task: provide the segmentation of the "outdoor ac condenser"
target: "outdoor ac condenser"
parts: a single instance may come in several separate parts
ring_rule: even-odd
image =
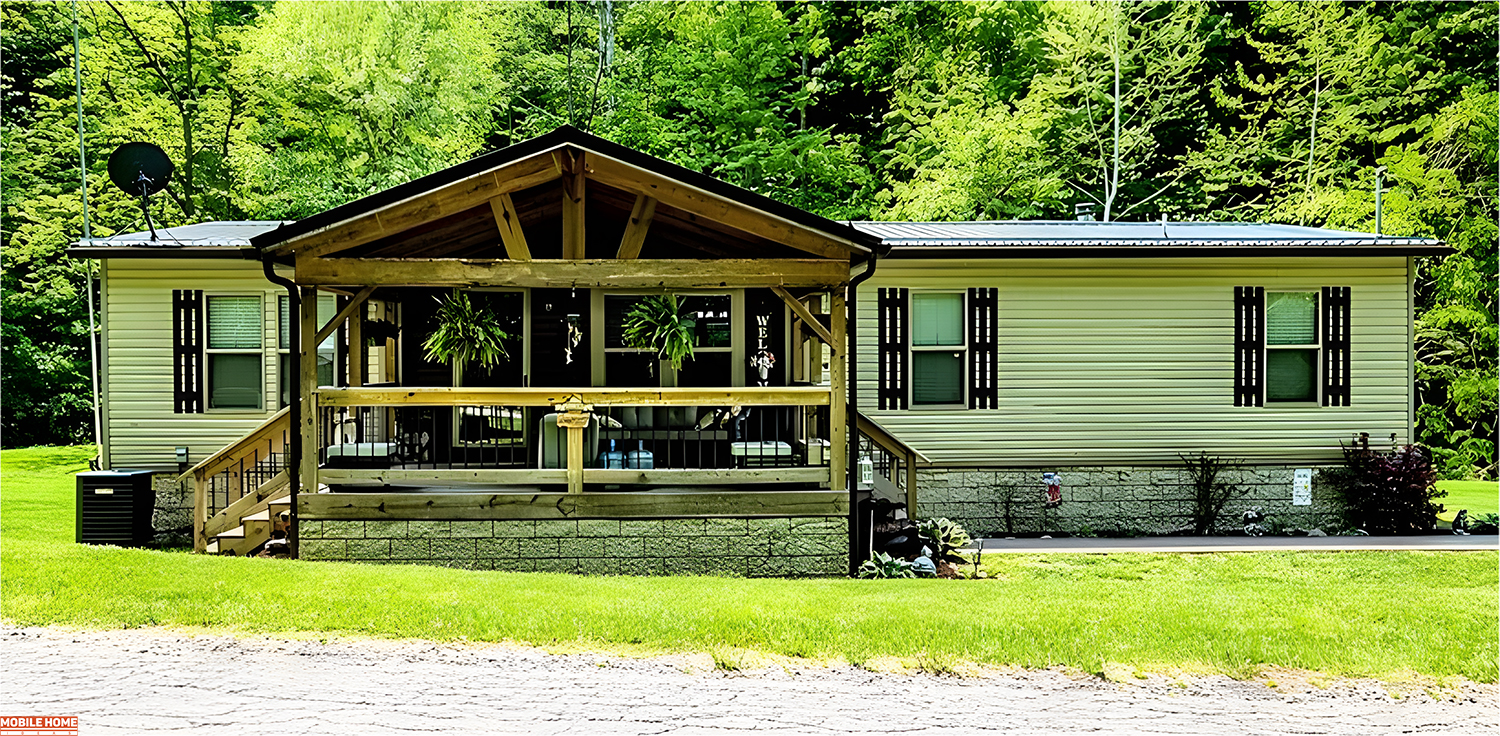
[[[153,539],[152,514],[154,506],[154,490],[152,486],[152,471],[142,470],[83,471],[76,475],[76,542],[87,544],[106,544],[122,546],[141,546]]]

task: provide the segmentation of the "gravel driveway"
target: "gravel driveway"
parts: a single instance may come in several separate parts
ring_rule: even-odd
[[[634,659],[597,655],[556,655],[525,648],[380,641],[319,642],[187,636],[157,631],[77,632],[44,628],[0,630],[0,715],[79,715],[81,734],[184,732],[263,734],[406,734],[438,731],[459,733],[718,734],[754,731],[793,734],[971,734],[976,732],[1154,734],[1267,734],[1500,733],[1495,685],[1469,686],[1440,701],[1420,692],[1394,700],[1379,683],[1351,682],[1289,694],[1259,684],[1214,677],[1182,681],[1156,676],[1123,684],[1047,671],[993,674],[980,677],[879,674],[853,668],[781,667],[731,674],[713,671],[706,657]]]

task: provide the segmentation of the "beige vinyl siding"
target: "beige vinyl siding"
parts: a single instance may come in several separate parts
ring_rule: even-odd
[[[198,462],[248,432],[276,411],[276,295],[285,292],[264,279],[260,263],[228,259],[111,259],[106,270],[104,312],[106,366],[105,381],[107,461],[113,468],[175,469],[175,447],[188,446],[190,462]],[[173,289],[200,289],[207,295],[260,295],[263,309],[263,362],[262,373],[264,410],[210,410],[195,414],[173,413],[173,361],[172,294]]]
[[[1408,441],[1410,392],[1407,259],[1392,258],[1194,258],[1162,259],[884,260],[871,280],[860,286],[858,375],[862,410],[940,465],[1007,467],[1178,463],[1180,454],[1200,452],[1264,462],[1334,461],[1341,457],[1340,442],[1367,431],[1376,442]],[[999,409],[926,409],[876,410],[876,288],[928,289],[999,288]],[[1351,286],[1352,406],[1277,405],[1234,407],[1233,286],[1262,285],[1268,290],[1317,290],[1324,286]]]

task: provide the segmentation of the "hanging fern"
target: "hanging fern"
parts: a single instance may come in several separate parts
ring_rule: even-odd
[[[622,338],[625,345],[632,348],[650,350],[656,353],[659,359],[666,361],[676,370],[681,368],[683,360],[693,358],[696,339],[695,332],[696,322],[680,313],[677,296],[669,294],[648,296],[636,303],[627,314],[624,321]]]
[[[437,362],[453,362],[461,368],[467,364],[476,363],[487,370],[510,357],[504,344],[513,337],[501,327],[500,318],[490,310],[476,308],[465,292],[456,289],[446,299],[438,298],[440,306],[436,316],[437,327],[423,344],[427,360]]]

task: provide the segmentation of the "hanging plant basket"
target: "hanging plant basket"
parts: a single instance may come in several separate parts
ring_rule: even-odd
[[[440,306],[436,316],[437,326],[423,344],[427,360],[436,362],[453,363],[461,369],[472,362],[487,370],[510,358],[505,343],[513,337],[503,329],[499,317],[490,310],[477,308],[465,292],[456,289],[445,298],[437,298]]]
[[[693,358],[696,341],[696,321],[681,313],[678,301],[674,294],[648,296],[636,303],[626,315],[623,325],[622,341],[628,347],[653,351],[659,360],[677,370],[681,368],[683,360]]]

